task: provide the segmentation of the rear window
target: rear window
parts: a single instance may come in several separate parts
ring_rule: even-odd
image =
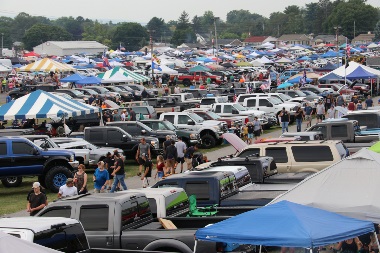
[[[202,99],[201,101],[201,105],[211,105],[215,103],[215,99]]]
[[[80,214],[79,219],[83,226],[86,232],[87,231],[108,231],[108,221],[109,209],[108,205],[93,205],[89,206],[82,206],[80,209]]]
[[[329,146],[292,146],[291,148],[293,153],[294,159],[297,162],[318,162],[329,161],[333,161],[333,155]]]
[[[172,195],[173,198],[175,197],[175,199],[170,198],[165,198],[166,204],[166,215],[169,216],[179,212],[182,210],[189,208],[189,203],[187,195],[185,192],[180,192],[180,193]]]
[[[206,181],[202,182],[190,182],[186,183],[185,190],[185,192],[189,195],[187,196],[195,195],[197,200],[209,200],[210,198],[209,191],[210,193],[209,187],[210,187],[208,182]]]
[[[247,149],[241,152],[238,156],[239,157],[243,157],[250,156],[254,155],[255,157],[257,153],[258,154],[260,155],[260,149],[258,148],[249,148],[251,149]]]
[[[149,114],[148,108],[146,107],[135,107],[134,109],[135,113],[145,114]]]
[[[121,222],[122,228],[123,228],[134,222],[135,217],[138,217],[138,205],[137,201],[128,201],[123,203],[121,209],[122,207]]]
[[[71,214],[71,207],[69,206],[64,206],[60,207],[54,207],[45,211],[39,216],[44,217],[61,217],[70,218]]]
[[[273,157],[276,163],[286,163],[288,162],[288,158],[286,150],[286,147],[270,147],[266,148],[266,154],[264,155],[268,156]]]
[[[338,143],[336,146],[339,154],[342,160],[344,158],[348,155],[348,151],[346,147],[343,143]]]

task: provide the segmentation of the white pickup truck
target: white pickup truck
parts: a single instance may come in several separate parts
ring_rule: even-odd
[[[283,103],[278,99],[274,97],[252,97],[250,98],[246,98],[243,103],[243,106],[251,110],[258,110],[263,111],[268,114],[273,114],[278,115],[284,107],[290,114],[290,115],[294,115],[295,113],[295,106],[292,104]]]

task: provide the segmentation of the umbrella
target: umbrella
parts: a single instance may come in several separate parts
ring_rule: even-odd
[[[294,84],[293,83],[285,82],[281,84],[276,88],[279,89],[283,89],[288,87],[292,87]]]

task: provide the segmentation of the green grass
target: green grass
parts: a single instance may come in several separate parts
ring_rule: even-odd
[[[22,183],[19,187],[11,188],[7,188],[0,184],[1,199],[0,210],[0,216],[17,212],[26,209],[27,202],[26,198],[28,193],[32,188],[32,183],[38,181],[38,177],[24,177]],[[125,167],[126,174],[126,178],[136,176],[139,167],[136,163],[132,162],[128,162]],[[94,186],[92,178],[94,170],[93,169],[89,169],[86,171],[88,176],[87,189],[92,192]],[[49,202],[51,202],[57,198],[57,194],[46,190],[47,197]]]

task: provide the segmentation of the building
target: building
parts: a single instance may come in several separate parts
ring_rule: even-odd
[[[269,42],[275,44],[277,40],[277,38],[270,36],[252,36],[247,38],[243,41],[243,45],[246,46],[259,46],[265,43]]]
[[[103,52],[109,48],[102,44],[95,41],[47,41],[33,48],[34,52],[41,55],[56,56],[60,56],[80,54],[92,55],[96,55]]]
[[[297,44],[304,45],[311,45],[311,42],[312,38],[304,34],[285,34],[278,38],[277,43],[278,46],[281,46],[285,44],[289,44],[293,45]]]
[[[374,37],[375,39],[375,34],[371,34],[369,31],[367,34],[361,34],[357,36],[352,40],[352,44],[356,45],[359,44],[367,44],[373,42]]]
[[[317,36],[311,40],[312,44],[310,45],[315,46],[322,43],[325,44],[332,44],[336,45],[336,35],[319,35]],[[342,35],[339,35],[338,40],[338,45],[340,45],[346,43],[347,39],[348,38]]]
[[[239,47],[243,45],[242,41],[241,41],[238,39],[218,39],[217,41],[219,48],[222,47]]]

